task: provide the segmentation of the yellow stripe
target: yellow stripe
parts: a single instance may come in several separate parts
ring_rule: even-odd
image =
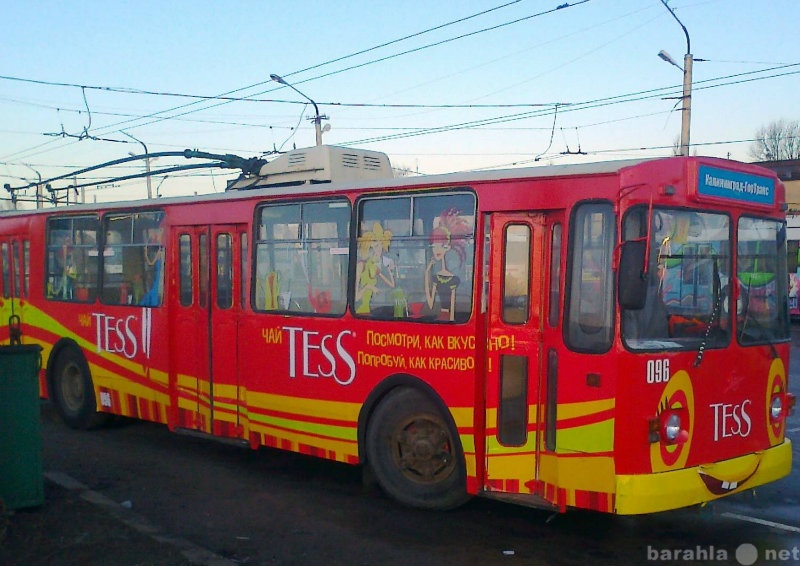
[[[575,427],[559,428],[556,437],[556,452],[564,452],[592,453],[599,452],[611,452],[614,447],[614,419],[608,419],[597,423]]]
[[[581,417],[609,410],[615,408],[615,398],[603,400],[558,404],[557,409],[558,420]]]
[[[273,409],[283,413],[290,413],[302,417],[319,417],[356,423],[361,406],[359,403],[310,399],[247,391],[246,395],[247,405],[251,408],[268,410]]]
[[[335,438],[340,440],[355,441],[357,436],[355,427],[327,425],[298,420],[251,413],[249,417],[251,424],[251,428],[255,429],[256,423],[298,432],[302,432],[330,438]],[[285,431],[275,434],[281,436],[288,436]]]

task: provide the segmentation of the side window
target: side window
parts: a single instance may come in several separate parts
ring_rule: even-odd
[[[97,216],[54,217],[48,220],[46,270],[46,295],[48,299],[84,302],[94,302],[98,294],[99,285],[98,276],[99,271],[98,266],[99,255],[98,251],[100,222]]]
[[[615,225],[612,205],[604,203],[590,203],[577,206],[573,214],[569,271],[569,294],[565,319],[565,340],[570,347],[578,351],[597,352],[607,351],[611,345],[613,325],[613,285],[612,260],[615,237]]]
[[[349,248],[350,205],[347,200],[338,199],[329,201],[263,206],[257,212],[258,237],[255,243],[256,251],[255,279],[253,283],[255,309],[265,311],[286,311],[308,314],[344,314],[346,307],[346,290]]]
[[[30,240],[24,240],[23,245],[23,274],[24,278],[23,297],[29,297],[30,285]]]
[[[240,306],[243,310],[246,306],[246,287],[245,283],[247,279],[248,267],[248,237],[247,233],[240,233],[240,279],[241,283]]]
[[[557,326],[559,319],[560,292],[561,274],[562,229],[561,224],[555,224],[552,228],[551,236],[550,265],[549,300],[549,313],[548,322],[551,327]]]
[[[530,299],[530,268],[531,246],[531,231],[528,225],[510,225],[505,228],[503,285],[502,294],[503,299],[502,318],[504,322],[511,324],[522,324],[528,321]]]
[[[354,296],[354,311],[359,315],[385,319],[439,320],[446,322],[464,322],[471,316],[474,261],[475,197],[464,192],[396,197],[366,198],[360,201],[358,215],[358,254],[355,273]]]
[[[217,294],[216,303],[218,308],[225,309],[231,308],[233,304],[232,289],[233,275],[232,252],[232,238],[230,234],[218,234],[216,240],[217,251],[216,272],[216,284]]]
[[[7,242],[3,242],[0,246],[0,260],[2,263],[2,283],[3,297],[8,298],[12,296],[11,277],[11,262],[10,247]]]
[[[13,280],[13,284],[16,291],[16,295],[19,297],[24,297],[22,281],[22,270],[19,241],[17,240],[12,240],[12,258]]]
[[[191,306],[193,303],[193,261],[191,235],[182,233],[179,237],[180,264],[179,277],[180,301],[181,306]]]
[[[201,308],[208,308],[209,267],[208,263],[209,261],[208,236],[205,232],[199,235],[198,244],[199,248],[198,252],[199,268],[199,292],[198,303]]]
[[[129,212],[121,214],[111,214],[105,217],[104,228],[102,302],[109,304],[123,304],[156,307],[162,305],[163,293],[164,263],[163,212]]]

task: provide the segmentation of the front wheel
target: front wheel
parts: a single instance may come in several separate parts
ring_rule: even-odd
[[[469,499],[466,489],[465,468],[459,442],[438,409],[430,399],[418,390],[404,387],[391,392],[379,405],[369,421],[366,437],[366,448],[367,460],[383,490],[399,502],[414,507],[433,509],[449,509],[459,506]]]
[[[66,424],[72,428],[81,429],[88,429],[104,424],[107,415],[96,411],[96,400],[88,365],[82,354],[75,349],[69,347],[59,353],[54,366],[53,377],[53,399],[59,412]]]

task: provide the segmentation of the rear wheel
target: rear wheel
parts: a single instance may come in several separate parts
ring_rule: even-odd
[[[89,429],[103,424],[107,418],[106,414],[98,413],[96,409],[96,399],[88,365],[82,354],[74,348],[67,348],[59,353],[54,366],[53,377],[53,398],[57,408],[63,419],[68,426],[78,429]]]
[[[368,462],[374,472],[379,484],[386,493],[403,504],[416,507],[434,509],[449,509],[459,506],[469,499],[466,489],[465,468],[459,442],[438,409],[430,399],[418,390],[407,388],[400,388],[390,393],[378,406],[369,422],[366,437],[366,450]]]

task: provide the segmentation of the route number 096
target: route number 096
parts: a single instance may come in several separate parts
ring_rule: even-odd
[[[660,359],[656,360],[648,360],[647,365],[647,384],[658,383],[665,383],[669,381],[670,376],[669,363],[669,359]]]

